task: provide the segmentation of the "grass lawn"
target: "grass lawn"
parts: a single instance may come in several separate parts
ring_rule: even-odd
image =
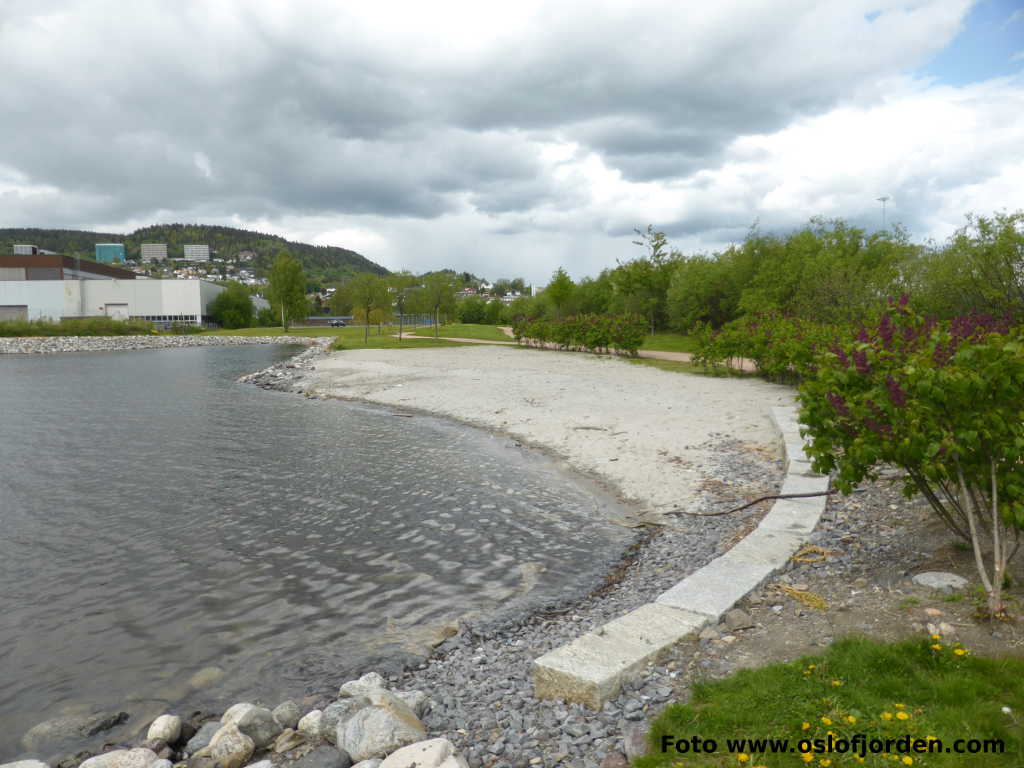
[[[660,332],[654,335],[647,335],[640,349],[643,350],[692,353],[696,350],[696,343],[691,337],[676,333],[664,332]]]
[[[290,328],[288,334],[284,334],[280,327],[269,327],[267,328],[251,328],[230,330],[224,329],[213,331],[205,331],[200,335],[243,336],[278,336],[282,335],[312,337],[339,336],[348,331],[358,330],[361,335],[363,328],[356,329],[324,327]],[[375,333],[375,329],[371,329],[371,334]]]
[[[736,768],[788,766],[943,766],[1024,766],[1024,658],[976,658],[965,648],[937,637],[886,645],[860,636],[837,641],[822,655],[740,672],[724,680],[695,684],[690,703],[672,705],[654,722],[650,735],[650,753],[634,762],[634,768],[689,768],[693,766],[730,766]],[[890,743],[885,755],[820,750],[812,743],[812,752],[803,753],[798,743],[804,739],[828,741],[830,735],[836,747],[862,733],[866,740],[901,738],[940,740],[943,752],[900,751],[898,743]],[[959,754],[952,752],[956,740],[1002,740],[1003,752]],[[729,739],[788,739],[788,752],[773,754],[767,749],[727,743]],[[694,754],[692,738],[715,739],[717,748],[713,754]],[[672,745],[664,754],[660,748],[665,736],[671,736]],[[686,753],[675,749],[676,740],[683,740]]]
[[[512,337],[506,335],[498,326],[475,324],[460,324],[456,323],[441,326],[438,331],[439,337],[453,337],[477,339],[491,341],[513,341]],[[413,332],[418,336],[433,336],[434,330],[432,326],[420,326]]]
[[[348,350],[357,349],[388,348],[403,349],[429,347],[458,347],[467,345],[457,342],[447,341],[443,338],[436,340],[429,338],[397,338],[398,328],[394,327],[386,328],[382,334],[376,336],[375,331],[372,327],[368,340],[364,343],[364,328],[336,329],[342,331],[331,345],[331,350]]]

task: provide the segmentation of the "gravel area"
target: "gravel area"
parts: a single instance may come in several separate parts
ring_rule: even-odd
[[[730,547],[756,525],[768,508],[764,506],[722,517],[679,515],[670,525],[646,530],[613,582],[585,600],[501,626],[466,626],[438,649],[441,655],[394,681],[401,688],[418,688],[428,692],[434,704],[423,720],[430,733],[445,734],[466,756],[471,766],[506,767],[534,764],[596,767],[611,750],[623,751],[625,735],[673,697],[682,666],[677,662],[650,668],[645,676],[625,685],[623,693],[597,713],[575,704],[533,699],[531,677],[532,659],[647,602]],[[775,490],[783,475],[781,461],[749,450],[732,438],[718,434],[705,446],[718,457],[708,473],[723,486],[710,482],[700,492],[699,512],[719,512]]]

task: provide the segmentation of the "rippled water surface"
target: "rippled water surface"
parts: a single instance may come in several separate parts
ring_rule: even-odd
[[[34,724],[77,707],[119,708],[131,712],[135,725],[171,706],[215,706],[253,696],[273,704],[276,698],[326,688],[378,659],[433,639],[443,623],[468,612],[506,608],[534,586],[529,599],[546,599],[590,588],[628,541],[624,530],[603,521],[610,503],[588,485],[561,472],[552,463],[480,431],[425,417],[401,418],[386,409],[302,398],[235,383],[235,377],[281,360],[295,348],[250,346],[0,358],[0,724],[0,762],[22,752],[17,738]],[[198,690],[185,682],[194,672],[211,665],[226,673],[217,684]]]

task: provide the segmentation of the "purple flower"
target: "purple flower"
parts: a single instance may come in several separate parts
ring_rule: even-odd
[[[892,348],[894,329],[890,315],[887,312],[882,315],[879,325],[879,335],[883,343],[884,348],[888,350]]]
[[[887,377],[886,384],[890,400],[896,407],[901,408],[905,407],[907,401],[906,394],[897,381],[891,375]]]
[[[871,370],[870,365],[868,361],[866,352],[862,350],[858,350],[853,353],[853,357],[858,373],[865,375],[870,374]]]
[[[843,398],[835,393],[829,392],[826,397],[835,410],[838,415],[843,418],[849,418],[850,414],[848,407],[847,407]]]

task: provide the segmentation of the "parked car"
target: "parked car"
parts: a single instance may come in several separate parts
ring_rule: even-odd
[[[346,321],[339,319],[329,321],[331,327],[346,327]]]

